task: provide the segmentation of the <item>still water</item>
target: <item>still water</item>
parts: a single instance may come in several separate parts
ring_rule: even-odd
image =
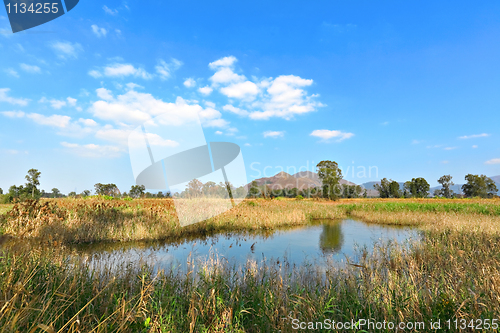
[[[239,233],[219,234],[198,238],[193,237],[176,243],[160,242],[107,243],[80,245],[73,249],[73,254],[82,257],[97,267],[101,266],[113,267],[128,262],[133,263],[144,262],[154,266],[155,270],[174,268],[185,269],[188,261],[196,263],[205,261],[214,255],[221,259],[237,265],[244,264],[249,260],[254,260],[258,263],[264,259],[286,261],[291,264],[297,265],[307,262],[321,265],[330,262],[342,263],[346,261],[346,257],[355,262],[357,250],[365,247],[370,251],[375,244],[390,241],[395,241],[400,244],[420,238],[418,230],[407,227],[375,224],[370,224],[350,219],[339,221],[320,221],[315,224],[293,228],[280,229],[265,233],[243,234]]]

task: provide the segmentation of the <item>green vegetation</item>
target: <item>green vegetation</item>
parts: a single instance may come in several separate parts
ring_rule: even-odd
[[[349,213],[356,211],[383,212],[425,212],[440,213],[438,212],[465,214],[475,214],[500,216],[500,204],[496,203],[471,203],[437,202],[426,202],[422,203],[416,202],[411,202],[399,201],[397,202],[367,202],[342,205],[337,206],[337,208],[342,209]]]
[[[365,248],[346,267],[328,266],[324,269],[307,263],[297,267],[290,266],[285,262],[266,262],[260,265],[250,261],[240,267],[229,265],[226,260],[212,259],[195,267],[188,265],[188,271],[167,271],[154,274],[153,268],[139,263],[135,265],[125,264],[112,270],[108,267],[97,273],[88,261],[69,259],[64,251],[46,251],[6,252],[0,261],[0,305],[0,332],[34,332],[37,328],[47,332],[261,332],[292,332],[292,322],[282,318],[295,318],[305,322],[346,321],[362,318],[371,318],[377,321],[408,322],[424,322],[460,319],[487,319],[498,318],[500,314],[498,295],[500,260],[500,238],[497,225],[496,232],[471,231],[461,232],[450,229],[443,231],[428,231],[422,241],[406,247],[390,244],[377,245],[370,254]],[[413,329],[408,332],[425,331],[429,329]]]
[[[342,172],[338,166],[337,162],[325,160],[317,164],[317,171],[318,175],[322,182],[323,197],[327,198],[331,200],[337,200],[341,194],[339,182],[342,178]]]
[[[498,191],[498,189],[495,183],[492,179],[487,177],[484,175],[481,176],[469,174],[464,177],[467,183],[462,186],[462,190],[463,190],[466,197],[474,197],[489,198],[494,196]]]

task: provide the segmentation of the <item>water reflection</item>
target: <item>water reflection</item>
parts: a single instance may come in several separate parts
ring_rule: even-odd
[[[356,262],[356,248],[365,247],[369,252],[377,242],[394,240],[400,243],[410,239],[416,239],[420,237],[417,230],[406,227],[371,224],[353,220],[334,221],[328,220],[315,223],[310,225],[262,232],[232,233],[204,235],[199,237],[191,235],[180,239],[149,242],[129,242],[125,243],[115,242],[68,246],[68,256],[90,263],[93,268],[106,267],[118,267],[124,263],[148,263],[156,269],[186,269],[188,262],[202,263],[215,255],[224,260],[239,265],[245,264],[248,259],[261,263],[263,259],[285,261],[291,264],[299,265],[306,261],[326,266],[328,262],[342,262],[348,256]]]
[[[341,223],[335,223],[333,224],[324,224],[323,229],[319,238],[319,247],[323,253],[327,253],[336,252],[340,251],[342,247],[344,239],[341,226]]]

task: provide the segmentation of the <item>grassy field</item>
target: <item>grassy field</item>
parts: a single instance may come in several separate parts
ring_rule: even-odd
[[[161,200],[157,199],[127,201],[119,200],[94,199],[61,199],[45,200],[40,202],[29,201],[15,205],[0,221],[0,229],[4,233],[20,238],[36,239],[46,242],[69,243],[81,243],[88,242],[174,239],[191,235],[209,234],[218,232],[250,230],[270,230],[281,227],[309,224],[312,219],[339,219],[349,217],[361,219],[367,222],[420,225],[436,224],[443,225],[467,225],[469,220],[480,221],[483,225],[493,227],[500,216],[500,200],[443,200],[429,199],[411,200],[353,199],[334,202],[305,200],[247,200],[237,207],[204,222],[183,227],[179,225],[172,200],[168,199]]]
[[[308,223],[311,218],[352,216],[379,223],[418,224],[425,231],[423,240],[404,248],[394,244],[383,244],[359,254],[359,261],[345,267],[331,266],[325,269],[310,264],[294,267],[284,262],[268,262],[263,266],[250,261],[242,267],[230,266],[223,260],[214,257],[199,268],[186,272],[168,271],[153,275],[153,268],[139,263],[116,270],[93,271],[85,261],[70,261],[63,249],[10,250],[0,256],[0,332],[278,332],[307,331],[294,329],[292,318],[305,322],[323,322],[323,332],[327,331],[329,320],[347,322],[365,319],[381,322],[423,322],[426,328],[405,329],[406,333],[430,331],[429,322],[441,320],[441,332],[461,332],[483,331],[469,327],[471,319],[500,319],[500,216],[496,213],[500,201],[480,200],[352,200],[333,203],[289,200],[277,201],[254,200],[254,204],[246,203],[224,217],[227,221],[217,218],[186,231],[175,229],[177,233],[230,229],[230,220],[239,228],[275,228],[281,225]],[[37,219],[52,214],[50,219],[74,223],[85,216],[77,208],[84,204],[91,206],[94,212],[102,210],[98,218],[127,216],[136,223],[148,223],[167,217],[157,200],[131,202],[121,208],[121,203],[57,201],[57,208],[33,208]],[[25,207],[13,217],[21,219],[30,214],[29,207]],[[365,326],[352,332],[378,332]],[[444,323],[451,319],[450,328]],[[72,213],[57,211],[63,208]],[[462,319],[467,322],[462,330]],[[388,329],[379,331],[395,332]]]
[[[12,209],[13,205],[9,204],[0,204],[0,215],[4,214]]]

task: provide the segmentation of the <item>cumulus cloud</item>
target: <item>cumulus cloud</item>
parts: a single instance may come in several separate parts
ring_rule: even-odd
[[[354,136],[354,134],[352,133],[344,132],[337,130],[315,130],[309,135],[320,138],[324,141],[328,141],[328,140],[336,138],[337,140],[335,141],[339,142],[344,141],[342,140],[348,139]]]
[[[132,76],[139,77],[145,79],[151,79],[152,75],[141,68],[136,68],[130,64],[113,64],[104,68],[104,75],[110,77],[121,77]]]
[[[184,86],[188,88],[192,88],[196,86],[196,81],[194,79],[190,78],[189,78],[185,80],[183,84],[184,84]]]
[[[8,96],[8,94],[10,90],[10,88],[0,88],[0,102],[4,102],[16,105],[25,106],[28,104],[29,100],[27,99],[20,98],[16,98]]]
[[[82,46],[78,43],[73,43],[66,41],[55,41],[50,44],[50,46],[54,51],[59,58],[63,59],[74,58],[78,58],[78,54],[83,51],[83,50]]]
[[[485,162],[485,164],[492,165],[496,164],[500,164],[500,158],[496,158],[489,160]]]
[[[113,97],[110,92],[103,88],[98,88],[97,93],[101,100],[94,102],[90,110],[96,118],[111,121],[119,125],[137,126],[161,114],[168,114],[168,118],[172,125],[179,126],[186,122],[195,119],[199,116],[204,126],[211,127],[222,127],[227,126],[227,122],[221,118],[221,113],[213,108],[204,108],[197,104],[190,104],[181,97],[177,97],[175,103],[169,103],[156,98],[150,94],[138,92],[133,90],[128,91],[124,94]]]
[[[264,138],[269,138],[267,137],[274,138],[283,137],[284,135],[284,131],[267,131],[263,133]]]
[[[246,82],[235,83],[221,89],[221,93],[225,95],[230,98],[247,99],[253,100],[259,92],[258,86],[254,83],[249,81],[244,81]]]
[[[305,89],[313,84],[313,80],[307,79],[292,75],[282,75],[275,78],[267,78],[260,80],[254,77],[251,82],[243,75],[237,74],[234,67],[237,60],[234,56],[229,56],[220,59],[209,64],[209,68],[216,72],[208,79],[212,82],[211,89],[217,89],[222,94],[229,98],[236,100],[233,106],[236,109],[244,109],[249,110],[244,115],[255,120],[267,120],[273,117],[283,118],[288,120],[293,118],[297,115],[313,112],[324,105],[316,100],[319,95],[309,94]],[[213,90],[206,90],[207,94]]]
[[[94,24],[95,25],[91,25],[92,32],[99,38],[101,37],[105,37],[106,36],[108,31],[104,28],[101,28]]]
[[[212,93],[213,89],[211,87],[207,86],[203,87],[200,87],[198,90],[200,93],[206,96],[210,95]]]
[[[180,68],[183,64],[182,62],[174,58],[173,57],[169,63],[168,63],[163,60],[159,59],[158,64],[155,68],[160,78],[160,79],[165,80],[171,77],[172,73]]]
[[[32,73],[37,74],[41,73],[41,68],[35,65],[30,65],[23,63],[21,63],[20,66],[20,68],[24,71],[28,73]]]
[[[486,137],[490,136],[490,134],[484,133],[480,134],[468,135],[460,136],[459,139],[468,139],[477,138]]]

